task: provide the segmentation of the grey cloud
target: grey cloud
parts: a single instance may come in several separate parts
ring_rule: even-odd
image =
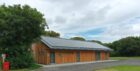
[[[56,16],[55,21],[56,23],[65,24],[67,20],[65,18],[61,16]]]

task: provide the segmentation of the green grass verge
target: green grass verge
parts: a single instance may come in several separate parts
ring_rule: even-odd
[[[28,68],[22,69],[10,70],[11,71],[32,71],[41,67],[40,65],[36,64],[32,65],[32,66]]]
[[[96,70],[97,71],[140,71],[140,66],[134,66],[130,65],[132,66],[116,66],[104,69]]]
[[[122,60],[135,59],[140,59],[140,57],[110,57],[111,60]]]

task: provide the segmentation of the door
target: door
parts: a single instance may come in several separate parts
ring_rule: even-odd
[[[56,53],[52,52],[50,54],[50,62],[51,64],[55,63],[55,54]]]
[[[100,60],[100,52],[98,51],[96,51],[95,55],[96,61]]]
[[[105,60],[108,60],[108,52],[105,52]]]
[[[79,62],[80,62],[80,52],[77,52],[76,55],[76,61]]]

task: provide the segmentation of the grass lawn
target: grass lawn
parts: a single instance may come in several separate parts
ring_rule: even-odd
[[[10,70],[11,71],[32,71],[41,67],[40,65],[35,64],[30,67],[31,68],[22,69]],[[1,71],[1,68],[0,70]]]
[[[9,71],[32,71],[41,67],[40,65],[35,64],[33,65],[29,68],[23,69],[11,70]]]
[[[140,59],[140,57],[110,57],[110,60],[122,60],[135,59]]]
[[[9,70],[12,71],[35,71],[31,69],[18,69],[16,70]]]
[[[140,71],[140,66],[115,66],[113,67],[112,67],[104,69],[96,70],[97,71]]]

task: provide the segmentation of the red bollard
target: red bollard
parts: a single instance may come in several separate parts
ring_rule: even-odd
[[[3,71],[9,71],[9,62],[4,62],[2,66]]]

